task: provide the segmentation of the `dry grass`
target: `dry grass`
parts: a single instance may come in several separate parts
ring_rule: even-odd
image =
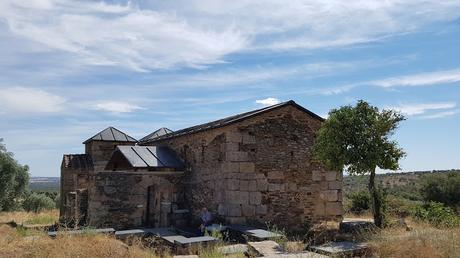
[[[152,245],[153,242],[146,242],[135,238],[130,240],[128,245],[120,241],[109,235],[95,234],[90,230],[82,235],[60,235],[54,239],[47,236],[45,232],[20,227],[14,228],[4,224],[13,221],[19,224],[38,222],[56,221],[58,218],[58,210],[53,210],[40,213],[16,212],[0,212],[0,257],[4,258],[15,257],[28,257],[32,258],[39,257],[59,258],[98,257],[159,257],[155,254],[155,250],[149,248],[149,246],[161,252],[161,257],[171,257],[170,253],[164,248],[160,249]],[[200,257],[211,258],[224,256],[218,251],[218,246],[201,247],[196,250]],[[234,254],[226,256],[228,258],[241,258],[246,257],[242,254]]]
[[[18,224],[38,224],[36,223],[35,222],[46,222],[57,221],[59,216],[59,211],[57,210],[51,210],[47,211],[44,211],[39,213],[27,212],[0,212],[0,224],[4,223],[8,223],[13,221],[17,223]],[[29,222],[33,222],[35,223],[27,223]]]
[[[60,236],[55,239],[51,239],[43,232],[29,230],[25,232],[20,230],[17,230],[6,225],[0,226],[0,257],[60,257],[64,258],[69,257],[154,257],[154,255],[140,245],[136,245],[128,246],[110,236],[102,235],[92,235],[92,234],[77,236]]]
[[[460,257],[460,228],[444,229],[437,229],[429,225],[419,224],[412,224],[413,229],[409,232],[402,228],[386,229],[371,238],[370,243],[376,255],[383,258],[388,257],[415,257],[419,258],[454,257]]]

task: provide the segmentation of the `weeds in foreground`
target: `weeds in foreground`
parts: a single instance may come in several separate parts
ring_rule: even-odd
[[[385,229],[374,235],[369,237],[369,241],[375,254],[379,257],[385,258],[402,257],[413,257],[428,258],[445,257],[452,258],[457,257],[460,253],[460,227],[452,228],[438,229],[428,224],[414,224],[412,231],[407,231],[402,228],[391,228]]]
[[[45,225],[54,224],[57,220],[57,219],[54,215],[44,214],[40,214],[36,216],[25,221],[24,220],[24,224],[33,225]]]

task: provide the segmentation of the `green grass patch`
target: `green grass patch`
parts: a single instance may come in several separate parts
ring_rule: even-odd
[[[38,215],[24,222],[24,224],[31,225],[44,225],[53,224],[56,222],[56,218],[52,216],[46,215]]]

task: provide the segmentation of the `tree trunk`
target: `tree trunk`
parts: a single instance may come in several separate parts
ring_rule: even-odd
[[[375,225],[380,228],[383,226],[383,222],[382,203],[381,196],[376,187],[375,182],[375,168],[371,171],[370,175],[368,189],[369,187],[369,192],[372,198],[372,209],[374,221]]]

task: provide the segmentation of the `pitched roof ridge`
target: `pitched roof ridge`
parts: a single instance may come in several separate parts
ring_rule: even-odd
[[[110,126],[97,133],[95,135],[83,142],[83,144],[85,144],[91,141],[106,141],[125,142],[136,142],[138,141],[134,138],[125,133],[118,129],[112,126]],[[119,134],[120,134],[127,140],[117,140],[115,135],[114,130]],[[110,133],[111,136],[110,139],[104,139],[103,134],[104,133]]]
[[[155,142],[155,141],[174,137],[198,132],[206,130],[225,126],[265,112],[267,112],[283,106],[292,105],[295,107],[324,122],[324,119],[316,114],[301,106],[292,100],[288,101],[282,102],[277,104],[250,111],[237,114],[220,119],[205,123],[189,127],[167,134],[151,139],[145,139],[145,137],[140,140],[141,143]]]

